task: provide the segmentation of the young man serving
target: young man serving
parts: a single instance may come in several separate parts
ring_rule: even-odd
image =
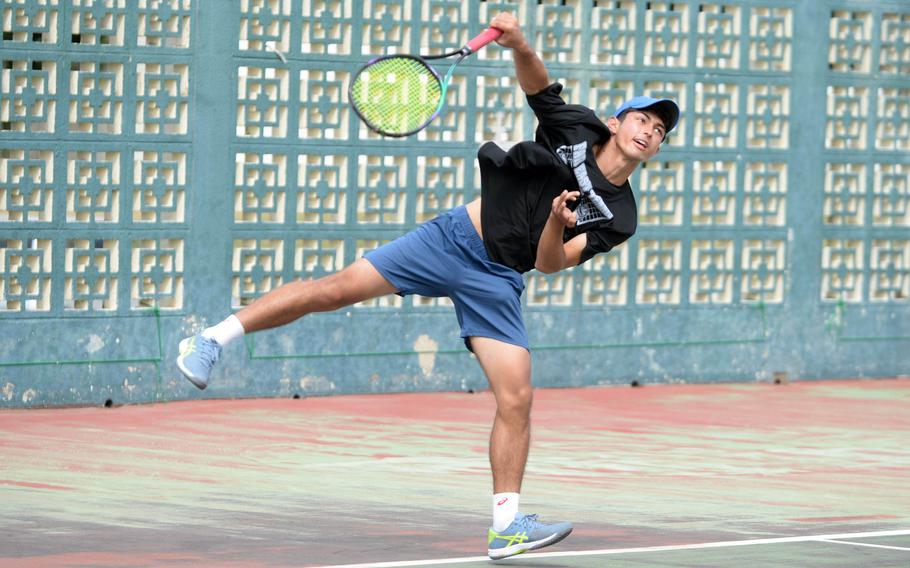
[[[309,313],[330,311],[389,293],[451,297],[466,346],[476,355],[498,404],[488,448],[493,480],[493,523],[488,532],[488,554],[493,560],[554,544],[570,534],[571,523],[542,523],[536,516],[518,513],[519,495],[529,450],[532,397],[531,362],[527,336],[521,314],[522,273],[535,269],[550,274],[579,264],[622,243],[635,233],[638,213],[628,178],[638,165],[656,155],[668,132],[676,126],[680,112],[673,100],[636,97],[623,103],[604,124],[590,108],[567,104],[560,96],[562,85],[550,82],[545,66],[527,42],[514,15],[501,12],[490,24],[504,32],[496,42],[512,50],[517,79],[539,121],[535,140],[516,144],[507,153],[491,142],[482,146],[478,155],[481,177],[481,197],[442,215],[402,237],[371,252],[339,272],[317,280],[290,282],[268,293],[220,323],[182,341],[177,364],[185,376],[200,389],[205,388],[223,347],[249,333],[285,325]]]

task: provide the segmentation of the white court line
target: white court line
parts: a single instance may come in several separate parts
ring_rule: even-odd
[[[648,552],[674,551],[760,545],[800,542],[823,542],[842,539],[896,536],[910,536],[910,529],[899,530],[803,536],[700,543],[681,545],[576,551],[522,554],[514,558],[521,559],[608,555]],[[486,555],[470,557],[386,562],[320,566],[315,568],[400,568],[418,566],[435,566],[460,563],[492,562]],[[508,566],[508,559],[496,562],[502,566]],[[866,546],[882,546],[870,544]]]
[[[849,545],[869,547],[887,549],[895,550],[906,551],[910,552],[910,548],[904,547],[900,547],[883,545],[868,543],[855,542],[840,540],[822,539],[819,541],[824,542]]]

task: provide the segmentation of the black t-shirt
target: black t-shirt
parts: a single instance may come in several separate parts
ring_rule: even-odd
[[[563,85],[555,83],[539,93],[527,96],[528,103],[535,113],[539,123],[534,141],[520,142],[505,152],[493,142],[485,143],[478,152],[481,180],[482,211],[481,222],[485,247],[491,259],[523,273],[534,268],[540,236],[549,216],[553,199],[565,189],[572,190],[586,187],[602,200],[606,207],[599,210],[591,200],[583,196],[571,206],[579,219],[575,228],[565,228],[564,242],[582,233],[587,233],[587,244],[581,256],[581,262],[585,262],[598,253],[607,252],[633,235],[637,226],[637,208],[630,184],[615,186],[606,179],[596,164],[594,146],[606,143],[610,136],[609,130],[590,108],[566,104],[560,95]]]

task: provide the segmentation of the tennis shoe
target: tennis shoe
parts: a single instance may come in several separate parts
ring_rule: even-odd
[[[496,560],[552,545],[566,538],[573,530],[571,523],[565,522],[550,524],[545,524],[539,521],[537,514],[525,515],[518,513],[512,523],[505,530],[498,532],[490,528],[488,532],[488,554],[491,559]]]
[[[211,370],[220,357],[223,348],[214,340],[198,334],[184,339],[179,343],[179,354],[177,360],[178,367],[187,379],[195,386],[200,389],[206,389]]]

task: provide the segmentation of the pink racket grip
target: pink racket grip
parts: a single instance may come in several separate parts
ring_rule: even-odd
[[[469,53],[472,53],[478,50],[499,38],[503,34],[502,30],[491,27],[470,40],[465,46]]]

